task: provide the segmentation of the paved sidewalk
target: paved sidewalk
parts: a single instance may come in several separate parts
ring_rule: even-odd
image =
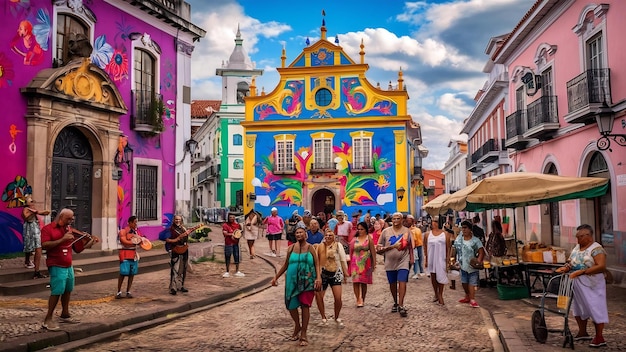
[[[0,296],[0,351],[24,351],[41,349],[48,346],[74,342],[64,348],[77,348],[87,341],[96,339],[95,335],[106,333],[110,335],[132,330],[131,326],[150,327],[213,305],[240,298],[267,287],[276,270],[284,262],[284,257],[273,258],[265,255],[269,251],[267,239],[262,237],[255,243],[257,258],[250,260],[245,241],[241,240],[242,258],[241,270],[247,275],[243,278],[221,278],[225,269],[223,263],[210,261],[194,264],[187,278],[186,286],[190,291],[184,294],[170,295],[168,290],[169,269],[137,276],[133,285],[133,299],[114,299],[118,280],[108,280],[75,287],[69,312],[82,323],[73,325],[63,324],[60,331],[49,332],[41,328],[41,323],[46,311],[48,291],[20,297]],[[499,301],[495,288],[479,289],[477,297],[485,313],[490,314],[503,340],[504,349],[511,351],[552,351],[561,349],[562,339],[556,334],[550,333],[546,345],[541,345],[534,340],[529,319],[535,308],[521,300]],[[609,347],[601,349],[608,351],[626,350],[626,289],[612,286],[608,289],[609,299],[610,322],[604,330]],[[203,244],[191,244],[190,253],[210,252],[209,248],[213,245],[218,261],[223,257],[221,228],[214,226],[210,234],[211,242]],[[560,318],[547,320],[548,327],[557,326],[552,324],[562,323],[564,319]],[[575,349],[585,351],[590,350],[587,345],[578,342]],[[286,242],[283,241],[282,255],[286,254]],[[575,322],[572,317],[570,323],[576,333]],[[446,288],[448,300],[454,295]],[[55,313],[60,315],[60,306]],[[230,269],[234,274],[234,264]]]

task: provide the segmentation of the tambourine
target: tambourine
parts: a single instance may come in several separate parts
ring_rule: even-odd
[[[152,245],[151,241],[150,241],[146,238],[142,238],[141,240],[140,247],[144,250],[148,251],[152,249]]]
[[[242,231],[239,229],[238,229],[234,231],[232,237],[236,239],[240,239],[242,236]]]
[[[142,243],[142,237],[138,236],[133,236],[130,241],[131,241],[132,244],[137,245]]]

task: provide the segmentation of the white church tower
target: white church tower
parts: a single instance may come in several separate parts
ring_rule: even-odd
[[[217,142],[218,147],[219,179],[216,198],[220,199],[222,206],[236,208],[236,211],[242,211],[245,199],[243,193],[243,143],[244,131],[240,123],[245,117],[245,97],[249,95],[249,88],[253,77],[262,75],[264,71],[256,68],[243,47],[243,40],[238,26],[235,42],[235,47],[228,61],[216,70],[216,75],[222,76],[222,104],[218,113],[215,136],[219,138]]]

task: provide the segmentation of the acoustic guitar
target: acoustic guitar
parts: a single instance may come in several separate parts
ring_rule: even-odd
[[[175,254],[183,254],[187,251],[188,247],[187,239],[190,234],[195,231],[202,228],[208,227],[206,224],[202,223],[198,225],[188,229],[178,237],[179,241],[175,243],[171,243],[165,242],[165,248],[168,253],[171,249]]]

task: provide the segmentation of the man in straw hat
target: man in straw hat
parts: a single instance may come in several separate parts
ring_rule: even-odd
[[[225,278],[230,277],[229,268],[230,270],[230,261],[232,255],[236,268],[236,273],[233,275],[236,277],[244,277],[245,275],[239,269],[240,255],[239,240],[240,239],[232,235],[238,230],[241,231],[241,226],[236,222],[236,218],[234,214],[228,214],[228,222],[223,224],[223,234],[225,239],[224,252],[225,256],[226,272],[221,276]]]

